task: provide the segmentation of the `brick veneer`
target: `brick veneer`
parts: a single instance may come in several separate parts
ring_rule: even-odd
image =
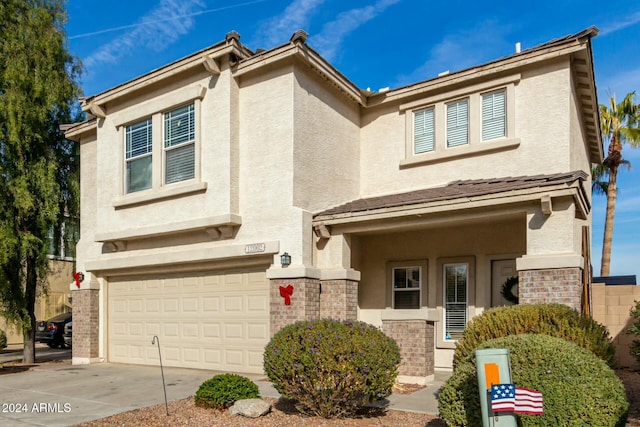
[[[326,280],[321,282],[320,305],[320,316],[323,318],[329,318],[341,320],[357,320],[358,288],[358,282],[350,280]]]
[[[271,335],[275,334],[277,331],[288,324],[301,320],[312,320],[320,318],[320,281],[316,279],[304,278],[297,278],[293,279],[270,279],[270,331]],[[291,305],[285,305],[285,299],[280,295],[279,286],[287,287],[288,285],[292,285],[294,289],[291,298]]]
[[[385,334],[396,340],[399,347],[402,360],[399,367],[399,376],[424,378],[434,375],[434,323],[423,320],[382,320],[382,329]]]
[[[72,352],[73,358],[94,359],[99,357],[99,292],[97,289],[73,290],[73,343]]]
[[[521,304],[546,302],[554,302],[564,304],[577,310],[581,310],[582,286],[582,269],[576,268],[545,269],[543,270],[527,270],[519,271],[519,283],[518,287],[519,301]]]

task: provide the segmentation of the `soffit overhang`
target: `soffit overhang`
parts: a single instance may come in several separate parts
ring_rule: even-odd
[[[313,220],[313,225],[317,233],[335,227],[354,230],[386,229],[388,223],[395,222],[405,226],[409,223],[426,224],[432,219],[436,221],[468,218],[479,215],[509,215],[526,212],[525,206],[538,203],[543,211],[549,208],[548,215],[552,214],[552,199],[571,197],[576,207],[576,218],[587,219],[591,208],[587,192],[584,186],[587,176],[583,170],[569,173],[477,180],[455,181],[445,186],[355,200],[315,214]]]

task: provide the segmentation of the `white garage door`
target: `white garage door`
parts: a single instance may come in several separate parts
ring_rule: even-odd
[[[154,334],[160,338],[163,365],[251,373],[262,373],[263,350],[269,339],[269,300],[268,283],[264,272],[222,273],[187,276],[167,276],[154,278],[129,280],[117,279],[108,282],[108,357],[110,362],[158,365],[158,348],[151,344]]]

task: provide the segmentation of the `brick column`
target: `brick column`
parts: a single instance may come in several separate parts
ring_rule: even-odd
[[[317,279],[305,278],[294,278],[290,279],[270,279],[270,331],[271,335],[275,334],[277,331],[286,325],[301,320],[314,320],[320,318],[320,281]],[[293,287],[293,292],[290,298],[290,305],[285,305],[285,298],[280,295],[280,286],[285,287],[290,285]]]
[[[340,279],[342,280],[325,280],[321,281],[320,305],[320,316],[323,318],[330,318],[338,320],[357,320],[358,290],[358,281]]]
[[[90,363],[99,357],[99,289],[81,289],[73,291],[73,298],[72,302],[73,310],[73,328],[72,337],[73,341],[72,354],[74,364]]]
[[[383,332],[395,340],[400,348],[401,360],[399,367],[399,372],[398,381],[402,383],[414,383],[425,384],[433,379],[435,362],[434,359],[434,323],[430,321],[420,320],[382,320],[382,328]]]
[[[582,287],[582,269],[575,267],[569,268],[548,269],[532,270],[525,270],[519,271],[519,282],[518,287],[519,303],[523,304],[538,303],[558,303],[566,305],[578,311],[581,309]]]

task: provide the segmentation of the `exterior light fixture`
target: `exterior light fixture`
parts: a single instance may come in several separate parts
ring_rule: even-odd
[[[291,256],[286,252],[284,252],[281,256],[281,263],[282,267],[286,267],[290,265],[291,263]]]

